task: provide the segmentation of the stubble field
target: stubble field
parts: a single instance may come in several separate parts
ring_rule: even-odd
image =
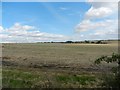
[[[100,67],[95,65],[94,64],[95,59],[103,55],[111,55],[113,52],[116,53],[118,52],[118,45],[117,41],[109,41],[108,44],[71,44],[51,43],[19,43],[9,44],[11,43],[6,44],[2,44],[2,55],[3,75],[3,87],[13,87],[11,88],[18,87],[25,87],[30,88],[39,87],[43,87],[47,88],[52,87],[64,87],[62,88],[69,87],[95,87],[99,87],[100,79],[97,78],[98,73],[100,77],[101,73],[100,75],[101,72],[106,72],[106,71],[110,72],[110,67],[114,65],[115,64],[110,64],[110,65],[103,63]]]

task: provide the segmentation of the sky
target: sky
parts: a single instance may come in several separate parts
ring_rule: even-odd
[[[112,39],[117,39],[118,37],[118,6],[117,8],[118,3],[112,2],[90,2],[86,1],[88,2],[2,2],[2,5],[0,3],[0,7],[2,6],[2,12],[0,12],[2,16],[2,24],[0,24],[0,38],[2,38],[0,42],[4,43],[5,42],[35,42],[54,41],[65,41],[70,40],[74,41],[93,40],[98,40],[105,39],[103,40]]]

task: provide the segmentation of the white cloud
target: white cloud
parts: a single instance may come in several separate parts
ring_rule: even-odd
[[[107,3],[103,2],[98,2],[100,3],[96,2],[90,2],[90,3],[92,6],[91,7],[86,14],[85,18],[93,19],[91,18],[95,19],[93,18],[100,18],[108,16],[116,12],[117,12],[118,3],[114,2],[105,2]]]
[[[89,8],[89,10],[86,14],[87,18],[98,18],[105,17],[111,14],[112,14],[112,10],[110,8],[104,7],[97,8],[97,9],[93,7],[92,6],[90,10]]]
[[[0,26],[0,33],[4,30],[2,26]]]
[[[69,9],[65,7],[61,7],[58,9],[63,10],[67,10]]]
[[[12,35],[16,36],[20,36],[21,34],[21,36],[26,35],[29,31],[30,30],[35,30],[35,27],[27,25],[23,25],[23,27],[20,23],[16,23],[11,27],[4,30],[10,34],[8,35],[14,36]]]
[[[83,32],[91,30],[94,30],[99,29],[97,30],[102,29],[106,29],[107,30],[108,28],[108,31],[110,27],[114,28],[112,29],[117,28],[117,20],[105,20],[97,22],[93,22],[89,20],[85,20],[83,21],[76,26],[75,28],[76,32]]]
[[[85,0],[88,2],[119,2],[119,0]]]
[[[25,31],[34,29],[35,27],[27,25],[22,26],[20,23],[15,23],[13,26],[8,29],[8,30],[13,31]]]
[[[26,25],[22,25],[19,23],[15,23],[14,25],[9,28],[7,28],[3,30],[3,28],[4,27],[0,26],[0,32],[2,29],[2,33],[0,33],[0,38],[2,38],[2,42],[33,42],[48,41],[56,41],[54,40],[59,41],[61,40],[61,41],[66,39],[67,37],[63,35],[57,34],[48,33],[44,32],[40,32],[38,29],[33,26]]]
[[[89,2],[91,3],[88,3],[92,5],[90,9],[86,12],[84,18],[80,23],[76,25],[75,30],[76,32],[80,32],[79,33],[84,35],[84,39],[85,38],[87,37],[88,39],[95,38],[93,39],[97,38],[95,39],[100,38],[98,39],[102,38],[106,39],[116,37],[118,33],[117,30],[118,32],[118,26],[117,13],[118,15],[117,8],[118,8],[117,5],[119,3],[109,2]],[[87,35],[84,34],[87,33]]]

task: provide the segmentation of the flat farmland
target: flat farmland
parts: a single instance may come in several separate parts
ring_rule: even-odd
[[[9,84],[10,82],[5,79],[10,77],[12,76],[8,76],[8,72],[13,74],[23,73],[27,72],[34,76],[35,73],[37,73],[36,76],[39,72],[39,75],[35,77],[40,77],[42,72],[42,76],[46,76],[47,77],[51,79],[52,78],[57,76],[55,75],[58,75],[57,79],[59,81],[52,80],[52,83],[54,83],[58,82],[62,80],[68,83],[65,85],[62,85],[63,82],[61,82],[54,87],[60,87],[61,84],[63,88],[64,87],[69,87],[68,82],[72,82],[65,78],[69,76],[67,76],[65,75],[73,75],[69,77],[71,77],[75,78],[74,77],[74,75],[80,75],[84,72],[85,73],[98,73],[102,71],[106,71],[107,68],[105,67],[110,67],[105,65],[104,67],[100,69],[96,66],[94,65],[94,61],[99,57],[103,55],[110,55],[113,53],[117,53],[118,51],[118,45],[117,41],[112,41],[114,42],[110,42],[107,44],[77,44],[71,43],[73,44],[52,43],[10,43],[2,44],[2,55],[3,73],[3,78],[4,78],[6,82],[3,82],[3,85],[7,85],[8,83],[8,86],[3,86],[6,87],[15,87],[14,83],[13,86],[9,86]],[[72,87],[76,87],[80,85],[78,84],[72,84]],[[62,76],[59,77],[59,75],[64,75]],[[18,87],[21,87],[19,84]],[[48,86],[44,86],[42,87],[46,87]],[[34,77],[30,77],[33,78],[35,78]],[[66,77],[64,77],[63,76],[66,76]],[[32,85],[28,86],[29,87]],[[52,87],[55,85],[51,86]]]
[[[105,44],[69,44],[51,43],[36,43],[30,44],[32,43],[27,44],[24,43],[20,44],[3,44],[3,50],[2,48],[3,54],[2,52],[3,60],[16,64],[28,66],[35,65],[39,66],[46,65],[54,66],[55,65],[68,66],[75,67],[77,66],[86,67],[92,64],[95,59],[102,55],[111,55],[114,51],[114,53],[118,52],[118,48],[117,43]]]

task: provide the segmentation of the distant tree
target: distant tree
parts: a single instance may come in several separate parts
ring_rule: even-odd
[[[96,43],[92,41],[91,43]]]
[[[100,40],[95,43],[97,44],[102,44],[102,41]]]
[[[85,43],[90,43],[90,41],[85,40]]]
[[[67,41],[64,43],[73,43],[73,41]]]
[[[56,43],[52,41],[51,41],[51,43]]]

